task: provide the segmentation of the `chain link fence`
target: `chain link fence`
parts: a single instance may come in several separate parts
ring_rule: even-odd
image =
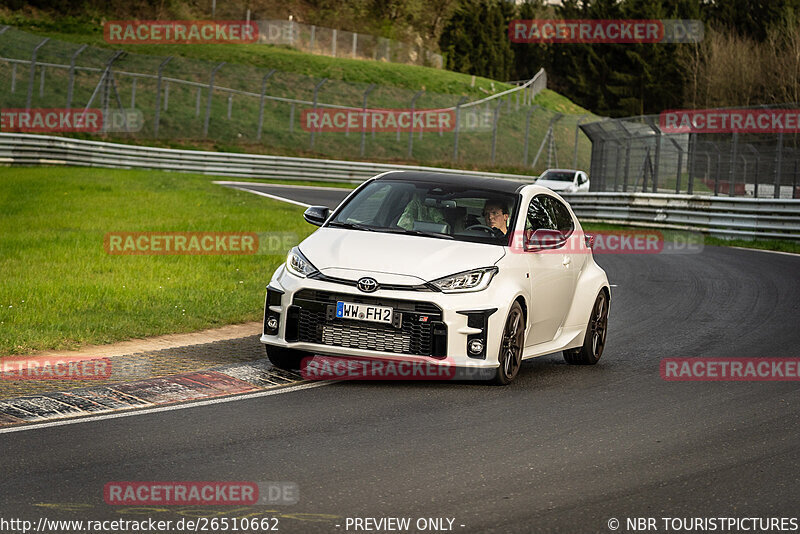
[[[442,55],[426,49],[420,44],[414,45],[376,36],[283,20],[257,20],[259,31],[259,43],[290,46],[309,53],[355,59],[368,59],[391,62],[427,66],[442,69],[444,64]]]
[[[106,112],[136,110],[143,120],[139,127],[101,134],[106,139],[144,141],[158,139],[205,146],[210,142],[235,150],[385,161],[407,161],[433,165],[491,168],[531,175],[552,167],[589,168],[591,144],[578,126],[597,117],[556,113],[535,103],[534,96],[547,87],[546,73],[542,70],[530,81],[494,92],[492,87],[476,87],[490,96],[473,100],[460,95],[408,90],[394,86],[347,82],[230,63],[215,63],[178,56],[164,57],[129,53],[47,39],[7,26],[0,34],[0,106],[4,108],[97,108]],[[328,109],[353,110],[376,109],[451,110],[455,127],[432,132],[413,128],[389,132],[366,128],[333,132],[309,130],[302,121],[304,112]]]
[[[593,191],[670,193],[765,198],[800,198],[800,135],[792,133],[663,133],[658,114],[620,119],[608,119],[581,125],[582,129],[592,142],[591,165],[591,187]],[[797,105],[785,104],[780,108],[797,108]]]

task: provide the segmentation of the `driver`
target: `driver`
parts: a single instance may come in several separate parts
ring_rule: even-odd
[[[490,199],[486,201],[483,210],[483,216],[486,221],[487,226],[497,229],[504,235],[506,235],[508,230],[507,224],[509,217],[509,211],[506,205],[501,201],[497,199]]]

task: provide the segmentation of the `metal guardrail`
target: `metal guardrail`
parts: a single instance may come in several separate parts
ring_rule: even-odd
[[[762,238],[800,240],[800,200],[739,198],[666,194],[595,192],[591,193],[576,193],[563,195],[580,219],[586,221],[700,231],[714,236],[745,239]]]
[[[428,171],[509,179],[532,183],[532,176],[471,171],[443,168],[348,161],[170,149],[28,134],[0,133],[0,164],[15,165],[53,165],[162,170],[232,177],[318,181],[347,181],[357,183],[382,172],[394,170]],[[665,194],[596,192],[563,194],[581,220],[641,226],[695,230],[726,238],[770,238],[800,240],[800,200],[738,198]]]
[[[438,172],[500,178],[532,182],[534,177],[530,176],[470,171],[444,168],[277,156],[168,149],[84,140],[52,136],[10,133],[0,133],[0,164],[13,165],[56,165],[163,170],[205,174],[218,176],[320,181],[348,181],[357,183],[382,172],[397,170]]]

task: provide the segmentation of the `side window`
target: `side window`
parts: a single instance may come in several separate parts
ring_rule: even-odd
[[[566,236],[567,235],[571,234],[574,229],[574,223],[568,208],[560,201],[554,197],[546,196],[542,196],[543,201],[556,223],[556,228]]]
[[[551,211],[547,209],[546,203],[548,198],[544,195],[538,195],[532,199],[528,207],[526,218],[525,230],[532,232],[541,229],[548,229],[557,230],[558,228],[556,221]]]

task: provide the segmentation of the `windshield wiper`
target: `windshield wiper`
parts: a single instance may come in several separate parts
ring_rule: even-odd
[[[349,223],[337,221],[331,221],[327,226],[340,228],[344,228],[360,230],[367,231],[375,231],[375,229],[358,223]]]
[[[428,232],[420,230],[394,229],[385,229],[381,231],[389,233],[394,233],[412,235],[417,235],[437,238],[448,239],[452,240],[454,237],[450,235],[433,232]]]

